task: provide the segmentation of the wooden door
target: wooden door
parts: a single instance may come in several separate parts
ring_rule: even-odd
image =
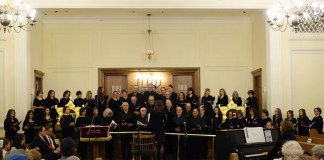
[[[127,77],[126,75],[116,76],[107,75],[106,77],[105,75],[105,84],[104,88],[105,94],[107,94],[110,99],[112,96],[112,92],[114,91],[118,91],[120,94],[121,96],[121,91],[128,88]]]
[[[178,93],[180,92],[184,92],[186,94],[188,88],[193,87],[192,84],[193,86],[193,76],[191,75],[174,75],[173,78],[173,82],[174,92]]]
[[[255,95],[258,100],[258,109],[260,113],[261,111],[263,106],[262,105],[262,69],[260,69],[262,68],[258,69],[254,71],[252,71],[253,79],[253,90],[255,91]]]

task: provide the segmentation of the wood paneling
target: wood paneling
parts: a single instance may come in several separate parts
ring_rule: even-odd
[[[187,89],[191,87],[192,87],[193,77],[192,75],[175,75],[177,76],[173,76],[173,81],[174,91],[177,93],[182,92],[186,93]]]
[[[105,76],[105,80],[104,89],[106,95],[107,93],[108,97],[112,97],[112,92],[115,91],[119,91],[117,92],[121,93],[121,91],[128,88],[128,86],[127,75],[116,76],[112,76],[109,75]]]

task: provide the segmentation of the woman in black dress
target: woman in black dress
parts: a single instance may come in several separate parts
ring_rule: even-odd
[[[89,91],[87,91],[85,101],[85,105],[84,105],[87,110],[87,117],[91,117],[93,112],[93,108],[95,107],[95,101],[93,97],[92,98],[92,93],[89,89]]]
[[[196,108],[198,107],[199,99],[197,95],[195,93],[193,89],[194,88],[189,87],[191,88],[188,88],[187,92],[186,101],[190,103],[191,103],[192,108]]]
[[[240,96],[239,98],[239,95],[237,91],[233,91],[232,95],[232,99],[234,103],[238,106],[242,106],[242,100]]]
[[[177,102],[176,100],[176,105],[179,106],[180,106],[184,109],[182,110],[185,110],[185,106],[187,102],[186,99],[184,92],[179,92]]]
[[[306,113],[305,109],[300,109],[299,111],[299,115],[297,119],[298,123],[298,135],[303,136],[309,136],[309,127],[310,121]]]
[[[113,112],[110,108],[106,108],[104,111],[102,120],[101,125],[104,126],[109,126],[110,128],[110,132],[112,132],[116,130],[117,126],[113,119]],[[116,136],[112,135],[112,139],[106,142],[105,143],[105,149],[106,159],[111,160],[115,158],[113,158],[114,148],[114,143],[115,137]]]
[[[44,117],[45,113],[44,111],[45,107],[45,102],[43,98],[43,93],[42,91],[38,91],[37,90],[36,97],[33,102],[34,114],[35,120],[37,125],[40,126]]]
[[[274,112],[273,119],[272,118],[274,125],[274,127],[279,129],[280,127],[281,122],[283,121],[281,109],[280,108],[276,108]]]
[[[116,113],[120,113],[121,107],[122,102],[119,100],[118,93],[117,91],[113,91],[113,95],[111,99],[108,102],[108,106],[113,112],[114,113],[115,113],[113,117],[114,120],[117,120],[118,114]]]
[[[21,123],[17,121],[19,120],[15,117],[16,115],[16,114],[15,110],[11,109],[9,109],[7,113],[6,118],[4,121],[5,137],[7,139],[10,141],[12,141],[17,134],[17,133],[20,129],[19,124]]]
[[[65,90],[67,91],[64,91],[63,96],[63,98],[61,98],[59,104],[58,102],[58,107],[65,107],[68,103],[70,100],[70,96],[71,92],[69,90]]]
[[[249,117],[247,117],[247,127],[258,127],[259,125],[259,119],[256,113],[256,109],[254,108],[250,108],[249,113]]]
[[[201,103],[205,106],[206,110],[206,114],[210,117],[214,117],[214,114],[212,106],[214,102],[215,98],[216,97],[211,96],[210,93],[210,89],[208,88],[206,88],[204,94],[204,95],[201,100]]]
[[[31,110],[29,110],[26,115],[25,118],[25,119],[23,123],[23,127],[22,129],[24,130],[24,134],[26,138],[26,144],[31,144],[34,138],[37,134],[36,132],[36,128],[37,126],[35,121],[34,120],[34,112]]]
[[[280,155],[279,151],[280,153],[282,146],[286,141],[291,140],[296,140],[296,136],[295,138],[294,133],[295,129],[294,126],[291,122],[291,121],[286,120],[282,122],[280,128],[280,137],[279,135],[278,139],[274,145],[271,151],[267,153],[267,155],[266,160],[272,160],[278,157]]]
[[[315,128],[318,132],[318,134],[323,134],[323,119],[321,115],[322,111],[321,108],[315,108],[314,111],[315,116],[312,120],[311,123],[310,128]]]
[[[97,95],[95,97],[95,102],[98,109],[99,114],[100,118],[103,114],[103,110],[104,111],[107,105],[108,96],[104,95],[104,91],[103,87],[98,87],[97,91]]]
[[[59,101],[55,96],[55,91],[53,90],[49,90],[46,98],[45,99],[45,104],[46,108],[49,108],[50,110],[50,116],[53,121],[52,126],[54,134],[55,132],[55,128],[58,116],[58,114],[56,110],[56,109],[58,106]]]
[[[122,90],[122,93],[120,98],[118,99],[122,102],[120,103],[127,102],[128,102],[128,95],[127,90],[123,89],[125,90]]]
[[[84,107],[79,110],[79,115],[81,115],[77,118],[75,126],[77,130],[77,135],[78,139],[77,137],[78,143],[78,154],[82,159],[86,159],[87,145],[87,143],[85,142],[81,142],[80,139],[80,128],[83,127],[87,126],[88,124],[88,118],[86,116],[87,112],[86,107],[85,109]]]
[[[236,119],[237,127],[235,128],[244,128],[245,127],[247,122],[246,123],[246,119],[243,115],[243,112],[240,110],[239,109],[236,113]]]
[[[163,159],[164,151],[164,144],[166,140],[165,136],[166,124],[166,117],[164,112],[163,111],[164,105],[162,101],[160,100],[156,100],[155,103],[154,110],[155,111],[151,113],[151,116],[152,132],[155,136],[154,138],[157,145],[157,158],[158,160]]]
[[[249,90],[248,92],[248,96],[250,96],[246,99],[246,103],[245,101],[247,107],[246,108],[246,117],[249,117],[249,114],[250,108],[254,108],[256,112],[255,116],[256,115],[258,115],[258,101],[256,97],[255,96],[255,92],[253,90]]]
[[[270,117],[269,118],[269,113],[267,109],[263,109],[261,113],[260,122],[260,127],[261,127],[265,128],[267,124],[268,121],[272,121]]]
[[[76,94],[77,97],[75,98],[73,102],[76,107],[84,107],[85,105],[85,99],[82,98],[82,92],[81,91],[77,91]]]
[[[230,109],[227,113],[227,117],[223,125],[225,129],[235,129],[237,128],[237,124],[236,120],[233,116],[233,113]]]
[[[287,112],[287,116],[285,120],[291,121],[293,124],[295,128],[295,134],[297,134],[297,132],[296,128],[298,123],[296,118],[294,118],[294,112],[292,110],[288,110]]]
[[[74,137],[74,130],[75,132],[74,127],[75,125],[73,117],[70,114],[70,108],[67,106],[66,105],[63,109],[63,113],[64,113],[62,117],[60,119],[60,124],[62,131],[63,138],[65,138],[69,137],[73,139]]]
[[[45,124],[41,125],[47,127],[48,126],[52,127],[56,125],[57,120],[53,117],[52,118],[51,112],[49,108],[46,108],[45,111],[44,123]],[[53,130],[54,132],[54,127]]]
[[[219,91],[219,94],[218,99],[216,105],[219,106],[227,106],[228,104],[228,102],[229,100],[227,95],[225,89],[221,88]]]
[[[213,128],[213,134],[216,134],[216,131],[222,129],[222,124],[223,116],[219,108],[219,107],[216,106],[214,109],[214,113],[215,115],[212,120]]]

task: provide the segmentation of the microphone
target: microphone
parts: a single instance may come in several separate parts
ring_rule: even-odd
[[[186,122],[183,122],[185,128],[186,130]]]
[[[184,124],[184,128],[185,138],[187,138],[187,134],[186,121],[184,121],[183,124]]]

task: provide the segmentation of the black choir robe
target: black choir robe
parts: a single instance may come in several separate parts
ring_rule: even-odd
[[[247,117],[247,127],[259,127],[259,126],[260,122],[259,124],[260,119],[258,117],[254,116],[255,117]]]
[[[172,120],[172,132],[183,133],[185,130],[184,122],[186,122],[186,117],[181,114],[182,115],[175,115]],[[181,131],[176,131],[176,128],[179,128],[180,130]]]
[[[58,105],[59,101],[57,98],[52,99],[50,98],[46,98],[45,101],[45,106],[48,108],[50,108],[50,112],[51,116],[55,118],[56,120],[58,116],[58,114],[55,108],[55,105]]]
[[[96,104],[95,105],[95,101],[92,97],[92,99],[85,99],[87,98],[84,99],[85,105],[84,105],[87,111],[87,115],[85,116],[89,117],[92,116],[93,112],[93,108],[94,108]]]
[[[74,126],[70,126],[70,123],[74,122],[74,120],[72,116],[70,115],[63,115],[60,119],[60,123],[62,131],[63,138],[65,138],[69,137],[73,139],[74,137]]]
[[[274,115],[273,114],[273,119],[274,127],[276,128],[280,128],[280,125],[283,120],[282,117],[277,117]]]
[[[77,98],[73,100],[75,101],[73,102],[76,107],[83,107],[84,106],[86,102],[85,103],[85,99],[81,98]]]
[[[241,97],[236,97],[238,98],[234,98],[232,99],[235,104],[237,104],[237,106],[242,106],[242,101]]]
[[[113,112],[113,119],[116,120],[117,120],[118,114],[120,113],[121,109],[122,102],[118,99],[111,98],[108,102],[108,106]]]
[[[311,122],[311,128],[315,128],[318,132],[319,134],[323,134],[323,120],[322,116],[317,116],[319,117],[314,117]]]
[[[151,129],[151,125],[148,118],[148,115],[147,115],[143,117],[140,115],[139,115],[135,117],[135,122],[138,128],[136,129],[139,129],[141,131],[150,131]],[[146,127],[145,127],[142,125],[138,125],[137,122],[138,121],[146,125]]]
[[[240,120],[237,116],[236,118],[237,128],[243,128],[247,126],[247,122],[245,117],[241,117]]]
[[[124,102],[128,102],[128,97],[120,97],[119,100],[123,103]]]
[[[298,129],[298,135],[303,136],[309,136],[309,127],[310,121],[308,117],[307,116],[303,116],[303,117],[300,116],[297,118],[298,124],[297,123]]]
[[[37,124],[38,125],[40,125],[42,119],[44,118],[45,114],[44,109],[39,109],[35,108],[34,113],[34,117]],[[45,102],[42,98],[41,100],[36,98],[35,98],[33,102],[33,106],[38,107],[42,106],[45,107]]]
[[[58,104],[58,107],[65,107],[68,103],[70,100],[70,98],[63,98],[65,97],[61,98]]]
[[[192,94],[192,95],[187,94],[186,99],[186,101],[190,103],[192,107],[193,108],[197,108],[198,107],[199,99],[197,95],[196,94]]]
[[[165,138],[166,124],[166,117],[164,112],[152,112],[150,118],[151,116],[151,125],[152,133],[156,134],[155,135],[155,141],[160,142],[165,142]]]
[[[142,94],[138,93],[132,93],[128,94],[128,102],[130,103],[131,102],[131,98],[132,96],[136,96],[137,98],[137,103],[142,106],[143,104],[144,106],[144,98]]]
[[[107,105],[108,101],[108,96],[104,96],[103,94],[98,96],[97,94],[95,97],[95,101],[96,105],[98,108],[98,110],[99,116],[103,116],[103,112],[105,109]]]
[[[172,132],[172,123],[173,117],[174,117],[176,116],[175,107],[171,107],[170,109],[166,108],[165,107],[164,114],[165,112],[166,126],[166,131],[168,132]]]
[[[178,94],[174,92],[172,92],[170,98],[174,101],[176,101],[178,96]]]
[[[181,106],[183,110],[185,110],[185,106],[187,102],[184,98],[183,100],[178,99],[177,101],[176,99],[176,104],[177,106]]]
[[[9,140],[13,140],[17,134],[17,133],[20,129],[18,119],[14,118],[12,121],[10,118],[6,118],[4,122],[5,136],[5,138]]]
[[[266,128],[265,127],[267,123],[267,122],[271,121],[270,122],[272,121],[270,117],[267,117],[264,119],[261,118],[259,119],[260,127]]]
[[[23,124],[23,128],[21,129],[23,129],[26,140],[26,144],[28,144],[32,143],[33,139],[37,134],[35,129],[37,126],[35,121],[24,120]],[[24,127],[28,127],[27,129]]]
[[[230,120],[230,118],[226,118],[225,122],[223,124],[223,128],[228,129],[236,129],[237,127],[237,123],[235,118],[231,118]]]
[[[140,103],[137,103],[137,101],[134,105],[131,101],[129,104],[129,109],[134,112],[136,111],[139,112],[141,107]]]
[[[127,113],[123,111],[121,111],[118,116],[118,123],[120,126],[120,131],[130,131],[134,130],[135,124],[135,114],[134,116],[133,112],[129,111]],[[132,126],[126,126],[128,125],[123,126],[122,123],[132,124]]]
[[[222,115],[217,116],[215,115],[212,120],[213,124],[213,133],[215,134],[217,130],[223,129],[222,128]]]
[[[147,109],[147,113],[152,113],[154,110],[154,104],[152,105],[148,103],[145,107]]]
[[[148,91],[144,92],[144,96],[143,94],[144,99],[144,103],[146,104],[150,103],[148,101],[149,96],[154,96],[155,101],[156,100],[159,99],[159,94],[153,91]]]
[[[219,95],[216,105],[216,106],[220,106],[218,105],[223,106],[227,106],[228,104],[228,100],[229,102],[228,97],[229,96],[225,95],[224,96],[222,99]]]

